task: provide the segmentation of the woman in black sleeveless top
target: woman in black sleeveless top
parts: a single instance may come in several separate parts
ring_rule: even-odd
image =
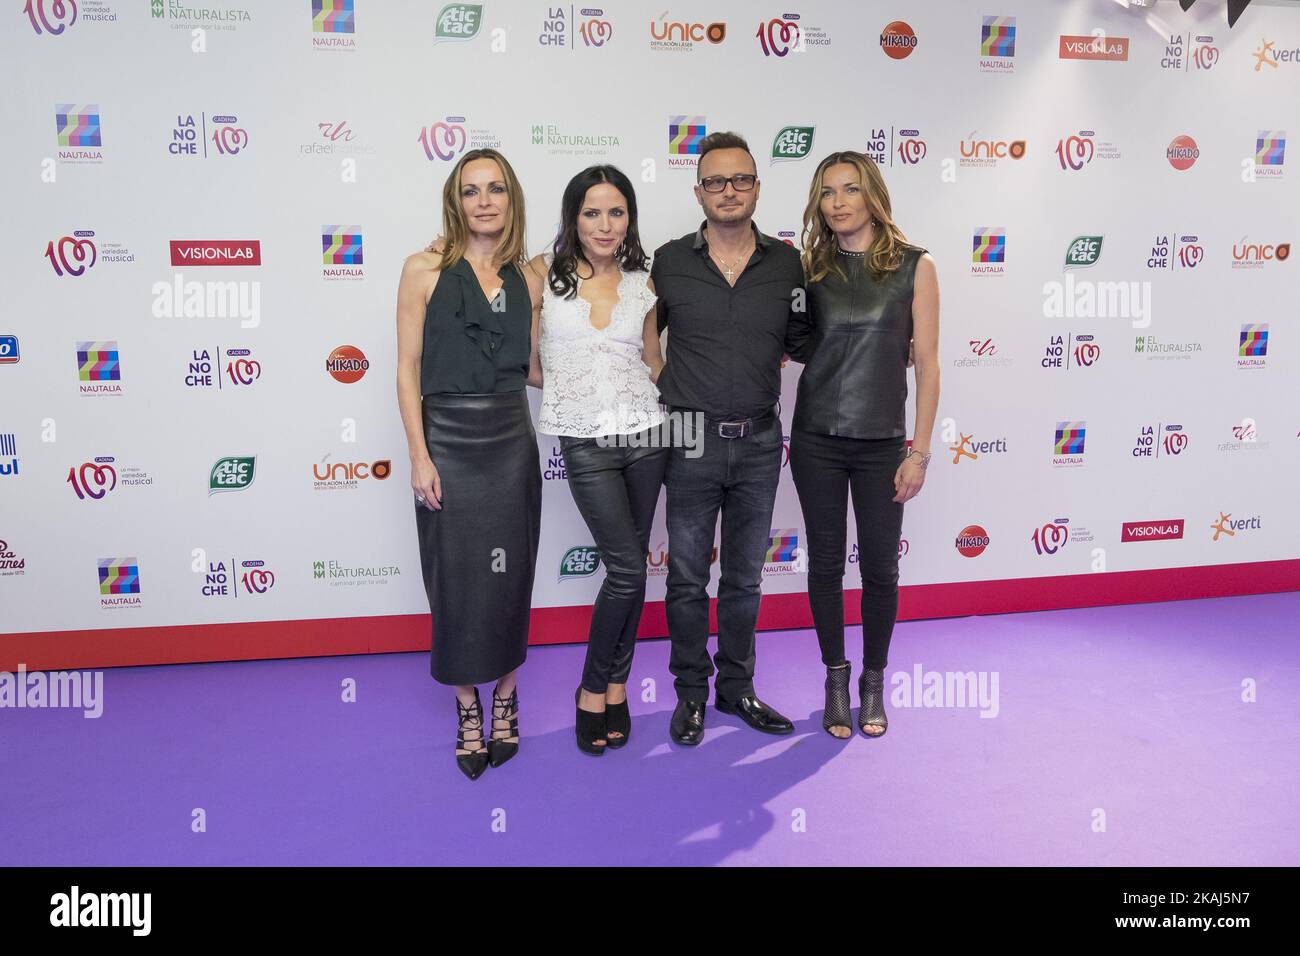
[[[542,290],[524,277],[524,206],[518,180],[505,158],[493,149],[468,150],[449,175],[443,194],[443,233],[448,238],[442,253],[419,252],[405,261],[398,293],[398,396],[409,447],[421,565],[432,617],[431,673],[438,682],[455,685],[459,719],[457,764],[472,779],[509,759],[518,749],[516,671],[525,659],[540,524],[541,482],[538,448],[525,391],[536,354],[531,332],[533,303]],[[486,740],[477,684],[494,681],[492,729]]]
[[[898,607],[898,557],[904,504],[923,486],[939,393],[937,280],[934,261],[925,250],[907,243],[893,220],[888,192],[876,164],[857,152],[839,152],[824,158],[815,172],[804,217],[803,258],[813,332],[797,359],[807,362],[799,380],[790,445],[790,466],[803,513],[809,546],[809,598],[827,675],[824,727],[836,737],[850,737],[849,664],[845,656],[843,609],[847,498],[852,491],[862,583],[861,608],[864,647],[858,725],[863,734],[875,737],[885,733],[883,674]],[[918,394],[912,443],[905,448],[906,369],[913,344]]]

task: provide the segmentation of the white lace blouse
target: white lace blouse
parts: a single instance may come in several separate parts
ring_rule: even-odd
[[[598,330],[590,323],[591,305],[578,294],[569,300],[555,295],[545,281],[539,333],[539,356],[543,374],[542,400],[537,429],[543,433],[583,438],[615,434],[630,434],[660,424],[664,418],[656,385],[651,381],[649,367],[641,360],[644,316],[658,299],[647,287],[648,271],[623,272],[608,326]]]

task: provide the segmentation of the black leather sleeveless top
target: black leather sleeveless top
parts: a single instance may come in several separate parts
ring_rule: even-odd
[[[485,393],[517,391],[526,387],[531,345],[531,301],[527,284],[516,265],[504,264],[497,274],[502,279],[503,311],[494,311],[468,261],[463,259],[442,272],[427,305],[423,334],[421,394],[448,393]]]
[[[813,327],[808,359],[799,381],[792,427],[815,433],[863,439],[895,438],[905,435],[906,366],[913,325],[911,312],[916,265],[925,250],[907,249],[897,270],[876,281],[865,267],[862,258],[839,253],[839,263],[848,277],[847,281],[832,272],[821,281],[807,284],[808,302]]]

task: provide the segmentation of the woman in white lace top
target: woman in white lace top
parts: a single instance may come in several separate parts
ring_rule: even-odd
[[[594,605],[582,682],[575,696],[577,746],[595,756],[626,744],[631,730],[626,688],[645,592],[648,539],[668,457],[656,380],[663,365],[655,317],[655,296],[638,233],[636,200],[631,182],[615,167],[604,165],[586,168],[569,182],[563,195],[560,231],[550,254],[535,257],[529,266],[543,282],[543,298],[534,310],[536,348],[529,382],[543,386],[538,431],[559,436],[571,491],[606,567],[606,576]]]

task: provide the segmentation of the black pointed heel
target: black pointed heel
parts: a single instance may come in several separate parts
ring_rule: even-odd
[[[490,766],[499,767],[513,757],[519,750],[517,714],[518,710],[517,685],[508,698],[499,698],[494,687],[493,694],[492,732],[487,742]],[[497,723],[506,723],[507,727],[499,727]],[[505,737],[497,737],[497,733],[504,733]]]
[[[457,697],[458,725],[456,762],[461,771],[471,780],[475,780],[482,775],[488,764],[488,753],[483,741],[483,715],[477,689],[475,687],[473,704],[466,706]],[[476,734],[472,737],[467,737],[467,734]]]
[[[823,727],[829,734],[837,739],[848,739],[852,737],[851,703],[849,689],[851,665],[848,661],[843,664],[828,668],[825,683],[825,706],[823,720]],[[848,733],[846,737],[840,737],[832,732],[832,727],[843,727]]]
[[[608,742],[606,736],[606,714],[586,711],[576,706],[575,730],[577,746],[585,753],[596,756],[602,756],[607,748]],[[575,689],[575,706],[580,701],[581,687]],[[605,745],[596,744],[596,741],[605,741]]]
[[[864,673],[860,676],[859,683],[860,704],[858,726],[864,736],[874,739],[883,736],[887,732],[888,720],[884,707],[883,678],[883,669],[864,668]],[[866,732],[866,726],[880,727],[880,733],[876,734]]]

